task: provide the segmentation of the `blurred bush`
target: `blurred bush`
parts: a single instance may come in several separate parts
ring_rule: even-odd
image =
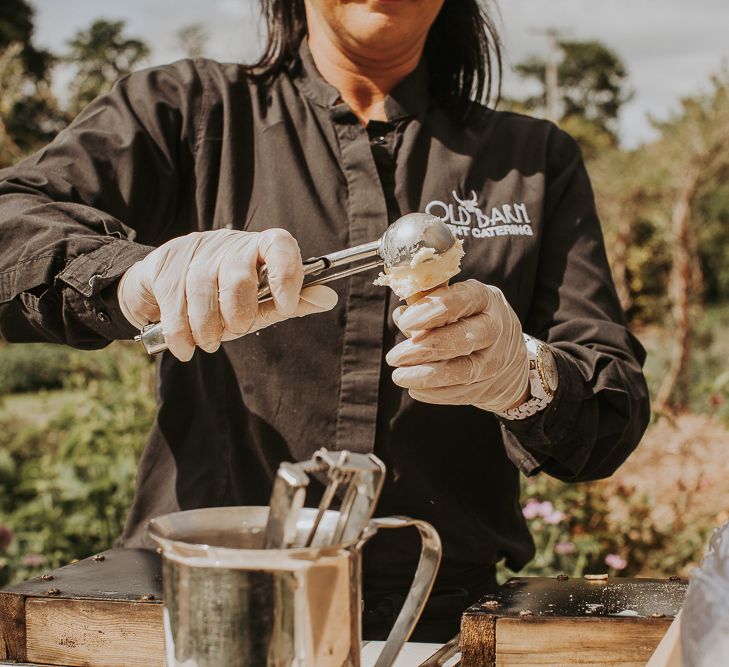
[[[41,344],[37,345],[0,345],[0,395],[13,393],[30,392],[46,389],[56,389],[64,386],[64,380],[71,368],[71,359],[74,353],[71,349],[50,345]]]
[[[729,304],[705,307],[701,318],[697,319],[693,339],[694,351],[691,357],[687,373],[687,408],[690,413],[711,415],[720,419],[729,428],[729,369],[725,360],[729,357],[729,339],[724,333],[729,327]],[[655,396],[661,381],[667,371],[670,361],[671,344],[673,340],[673,331],[670,327],[648,326],[637,332],[648,353],[644,371],[647,379],[651,396]]]
[[[70,363],[64,348],[57,348],[60,360],[57,365],[68,369],[63,386],[84,387],[77,402],[66,405],[45,423],[39,424],[16,414],[3,413],[0,417],[0,486],[5,490],[0,499],[0,586],[20,580],[110,547],[120,533],[133,496],[136,463],[154,416],[153,385],[153,367],[148,358],[135,349],[117,345],[108,350],[91,354],[96,357],[93,366],[79,366]],[[18,346],[17,357],[25,356],[24,346]]]
[[[679,516],[672,521],[661,520],[655,516],[653,499],[631,487],[602,482],[586,484],[565,484],[543,475],[523,481],[523,510],[536,544],[537,556],[518,574],[527,575],[551,576],[562,573],[575,577],[590,573],[608,573],[612,575],[667,577],[673,575],[686,576],[691,567],[699,562],[714,526],[712,521],[684,523]],[[502,576],[511,576],[505,569]]]
[[[91,382],[102,379],[108,382],[121,382],[124,363],[129,360],[135,365],[138,351],[127,345],[119,344],[100,351],[81,351],[59,345],[42,343],[19,345],[0,342],[0,398],[4,395],[59,389],[75,389],[87,387]]]

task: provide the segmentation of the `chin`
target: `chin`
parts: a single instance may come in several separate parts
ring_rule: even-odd
[[[412,33],[417,31],[412,29],[422,21],[423,14],[419,4],[413,0],[371,0],[359,6],[356,15],[350,23],[351,33],[361,41],[371,43],[407,40]]]

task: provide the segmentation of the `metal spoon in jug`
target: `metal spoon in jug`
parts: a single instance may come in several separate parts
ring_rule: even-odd
[[[400,218],[387,228],[381,238],[375,241],[328,254],[308,259],[303,262],[305,287],[327,283],[384,265],[388,269],[408,264],[419,250],[432,249],[437,256],[451,249],[456,240],[449,227],[440,219],[426,213],[410,213]],[[141,341],[149,354],[156,354],[168,348],[160,322],[147,324],[134,340]],[[259,272],[258,303],[272,299],[265,264]]]

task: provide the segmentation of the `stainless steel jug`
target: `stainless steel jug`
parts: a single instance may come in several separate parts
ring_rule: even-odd
[[[269,507],[223,507],[178,512],[153,519],[147,527],[153,539],[161,546],[163,558],[164,616],[167,667],[360,667],[361,639],[361,546],[379,530],[415,526],[421,535],[421,554],[411,589],[375,667],[390,667],[418,621],[433,584],[440,560],[441,549],[438,534],[429,523],[404,517],[373,518],[359,541],[348,544],[327,545],[336,526],[339,512],[327,510],[315,540],[310,548],[268,549],[262,548]],[[305,508],[299,515],[296,533],[309,534],[317,511]]]

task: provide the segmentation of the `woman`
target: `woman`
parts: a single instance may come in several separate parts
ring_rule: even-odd
[[[529,475],[542,471],[571,482],[610,475],[637,444],[649,417],[640,346],[627,330],[611,280],[590,186],[575,142],[548,122],[488,109],[479,102],[492,87],[497,38],[477,0],[265,0],[270,39],[263,60],[253,68],[196,59],[133,74],[91,105],[45,149],[0,175],[0,333],[10,341],[50,340],[92,349],[135,334],[142,325],[161,318],[171,352],[160,359],[159,413],[140,463],[136,496],[122,540],[128,547],[143,544],[145,520],[162,513],[207,505],[267,505],[273,474],[281,460],[306,459],[320,446],[376,453],[389,467],[378,514],[410,514],[434,523],[445,545],[439,582],[415,638],[444,641],[457,632],[461,610],[495,585],[495,564],[502,559],[514,570],[527,563],[535,551],[519,507],[519,471]],[[389,223],[407,212],[424,210],[440,217],[463,239],[466,253],[459,281],[394,314],[389,292],[372,284],[372,275],[357,275],[333,288],[302,288],[301,252],[309,256],[377,239]],[[409,583],[416,546],[397,536],[382,536],[367,553],[365,636],[384,635]],[[256,303],[257,265],[268,266],[274,303],[260,307]],[[321,313],[257,331],[285,318]]]

